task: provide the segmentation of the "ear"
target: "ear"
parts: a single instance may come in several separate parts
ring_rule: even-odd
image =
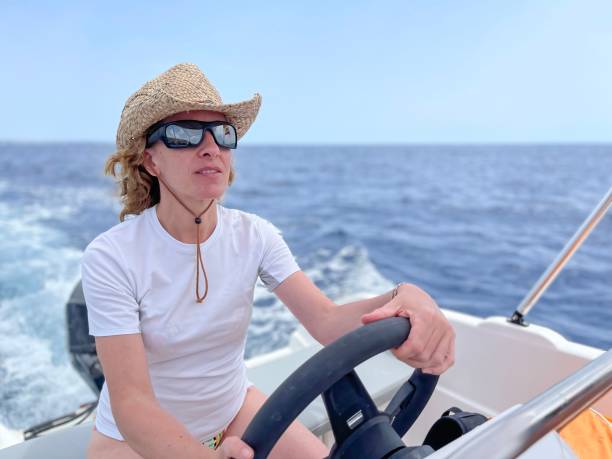
[[[151,149],[145,149],[143,153],[144,158],[143,161],[143,165],[149,174],[155,177],[159,175],[160,171],[158,166],[155,162],[154,158],[155,154]]]

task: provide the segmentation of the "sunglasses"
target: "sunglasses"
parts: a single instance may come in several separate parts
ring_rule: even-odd
[[[206,122],[197,120],[180,120],[159,124],[155,124],[148,130],[146,138],[147,140],[146,147],[149,148],[161,139],[168,148],[175,149],[194,147],[200,145],[204,139],[206,131],[210,132],[215,142],[219,147],[233,149],[237,148],[237,135],[236,128],[230,123],[223,121]]]

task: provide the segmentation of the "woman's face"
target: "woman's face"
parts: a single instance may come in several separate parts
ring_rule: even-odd
[[[144,165],[151,175],[158,176],[176,192],[191,199],[200,201],[213,198],[221,198],[228,186],[232,159],[231,150],[227,148],[221,148],[215,142],[211,133],[207,131],[203,140],[199,146],[181,149],[168,149],[161,140],[145,150]],[[221,113],[210,111],[191,111],[178,113],[163,120],[165,122],[184,120],[217,121],[226,121],[225,116]]]

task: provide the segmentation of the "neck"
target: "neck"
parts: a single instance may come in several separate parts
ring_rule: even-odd
[[[170,235],[181,242],[194,244],[198,242],[202,243],[208,239],[212,234],[217,224],[217,209],[215,203],[211,203],[212,198],[201,201],[187,200],[179,197],[172,193],[163,185],[160,189],[160,201],[156,209],[158,218],[161,224]],[[201,221],[199,226],[195,222],[196,215],[200,217]],[[198,226],[200,238],[197,242],[197,235]]]
[[[157,213],[158,219],[165,230],[174,238],[181,242],[185,243],[196,244],[196,226],[193,215],[179,205],[164,205],[163,197],[157,207]],[[212,235],[217,223],[217,210],[214,204],[201,216],[202,222],[200,225],[200,243],[204,242]],[[200,205],[200,209],[198,213],[205,209],[207,202],[204,206]]]

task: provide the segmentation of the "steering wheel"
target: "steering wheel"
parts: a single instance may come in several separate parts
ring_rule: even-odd
[[[357,365],[384,351],[402,344],[409,335],[410,321],[402,317],[393,317],[362,326],[335,341],[322,349],[303,364],[281,384],[267,400],[249,424],[242,439],[254,449],[254,459],[266,458],[282,434],[304,409],[321,393],[336,442],[332,448],[328,459],[355,459],[359,458],[380,459],[419,458],[434,452],[427,446],[407,448],[401,438],[414,423],[432,395],[438,380],[438,376],[423,373],[420,369],[415,369],[409,380],[402,385],[383,412],[379,411],[354,370]]]

